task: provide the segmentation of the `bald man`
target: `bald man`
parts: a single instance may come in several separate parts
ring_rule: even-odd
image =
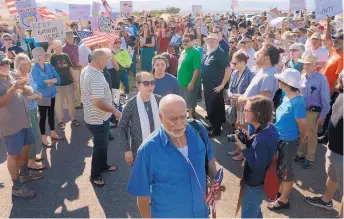
[[[128,184],[128,192],[137,197],[137,202],[142,218],[158,217],[171,218],[203,218],[208,217],[208,209],[204,197],[206,190],[206,175],[205,162],[208,161],[208,175],[211,179],[215,179],[216,171],[215,163],[213,156],[206,129],[198,122],[206,143],[205,145],[197,131],[187,123],[187,108],[184,100],[181,96],[171,94],[164,97],[160,102],[160,111],[159,115],[162,126],[148,137],[142,144],[138,150],[131,177]]]

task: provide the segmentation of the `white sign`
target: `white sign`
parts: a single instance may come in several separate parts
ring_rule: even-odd
[[[267,12],[266,18],[267,16],[267,21],[269,22],[278,17],[275,13],[271,12]]]
[[[10,15],[7,5],[5,2],[5,0],[0,0],[0,17],[3,19],[9,19]]]
[[[290,0],[290,10],[293,11],[305,10],[306,8],[306,0]]]
[[[65,30],[65,26],[63,20],[53,20],[49,21],[44,21],[31,23],[32,34],[36,42],[48,42],[49,40],[53,40],[58,39],[63,40],[66,36]]]
[[[93,2],[92,9],[92,20],[91,25],[92,23],[92,30],[98,30],[99,16],[100,7],[100,3],[96,2]]]
[[[129,15],[131,14],[133,9],[132,8],[132,1],[120,1],[120,13],[123,15]]]
[[[100,15],[99,20],[99,28],[100,32],[102,32],[111,33],[112,31],[111,22],[110,18],[104,15]]]
[[[342,0],[315,0],[315,15],[317,20],[320,20],[325,18],[334,16],[343,13],[343,4]]]
[[[192,14],[197,17],[199,15],[202,13],[202,5],[192,5]]]
[[[85,5],[73,4],[69,4],[69,18],[72,20],[90,20],[90,5]]]
[[[16,3],[16,8],[18,15],[19,20],[21,27],[22,27],[26,30],[30,30],[30,23],[40,21],[40,15],[38,11],[36,1],[34,0],[16,0],[15,5]]]
[[[200,31],[201,35],[209,36],[208,35],[208,30],[207,26],[203,23],[201,23],[200,27]]]
[[[277,18],[276,18],[270,21],[270,27],[277,28],[281,28],[281,23],[282,25],[283,20],[288,19],[285,17],[279,17]]]

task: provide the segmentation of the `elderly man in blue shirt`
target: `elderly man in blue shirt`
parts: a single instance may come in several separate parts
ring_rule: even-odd
[[[323,124],[327,114],[330,110],[330,91],[327,79],[322,73],[316,71],[317,58],[311,54],[305,52],[299,62],[304,63],[303,71],[306,73],[301,75],[301,94],[306,102],[307,114],[307,133],[308,139],[306,144],[301,144],[298,151],[295,161],[299,162],[303,162],[303,167],[307,169],[311,168],[314,160],[315,160],[315,155],[317,144],[317,133],[318,125]]]
[[[206,188],[206,167],[205,162],[208,162],[208,176],[214,180],[216,173],[216,168],[210,143],[209,142],[206,129],[198,122],[201,130],[200,134],[191,125],[187,123],[187,115],[186,104],[183,98],[177,95],[170,94],[164,97],[160,102],[160,111],[159,116],[162,124],[161,128],[157,130],[147,139],[143,142],[138,151],[136,159],[128,186],[128,192],[137,197],[137,202],[142,218],[158,217],[171,218],[204,218],[208,217],[208,209],[205,198]],[[202,134],[205,144],[203,142],[200,135]]]

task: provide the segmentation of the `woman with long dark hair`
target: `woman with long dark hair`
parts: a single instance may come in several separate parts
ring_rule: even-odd
[[[141,70],[150,72],[152,69],[152,58],[154,57],[155,51],[154,46],[155,48],[155,41],[154,36],[149,28],[149,27],[148,23],[143,23],[142,27],[142,31],[140,34],[141,57]]]

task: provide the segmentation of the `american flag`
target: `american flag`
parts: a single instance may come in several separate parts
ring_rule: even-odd
[[[56,19],[56,17],[54,13],[50,11],[45,7],[42,7],[38,8],[42,21],[43,20],[52,20]]]
[[[93,32],[91,31],[77,31],[76,30],[77,34],[81,40],[82,40],[89,37],[93,35]]]
[[[111,14],[112,10],[110,6],[106,0],[101,0],[104,8],[106,11],[107,12],[110,14]]]
[[[57,9],[55,9],[55,13],[56,11],[55,15],[62,17],[64,16],[68,16],[68,13],[65,12],[61,10]]]
[[[82,39],[82,41],[85,45],[85,46],[89,48],[94,46],[103,44],[108,42],[112,44],[114,44],[115,40],[118,39],[114,34],[105,33],[101,32],[94,32],[92,36]]]
[[[15,0],[5,0],[5,2],[8,8],[11,15],[14,14],[16,14],[17,11],[16,10]]]
[[[207,198],[206,196],[206,201],[209,206],[213,206],[212,207],[215,212],[215,194],[219,189],[223,179],[223,168],[221,167],[218,171],[215,178],[215,181],[212,186],[209,192]]]

